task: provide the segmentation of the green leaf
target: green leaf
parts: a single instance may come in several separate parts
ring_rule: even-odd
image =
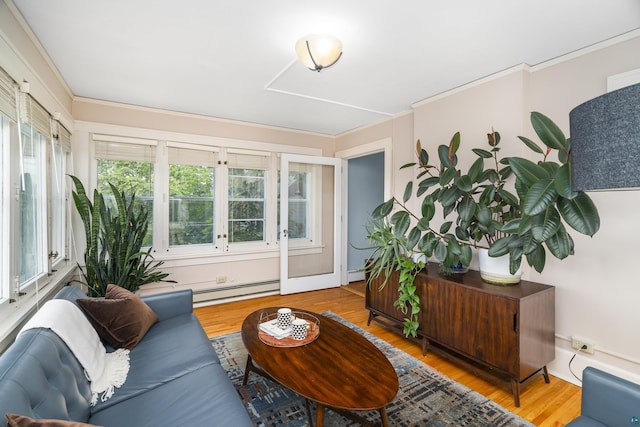
[[[569,162],[560,167],[557,171],[555,176],[554,183],[556,190],[560,196],[569,199],[576,197],[578,193],[572,190],[571,175],[571,168]]]
[[[554,206],[551,206],[540,214],[532,217],[532,224],[531,231],[534,238],[539,242],[544,242],[552,236],[557,233],[561,225],[561,220],[560,215]]]
[[[403,202],[406,203],[411,197],[413,190],[413,183],[412,181],[408,181],[405,187],[403,198]]]
[[[448,232],[452,224],[451,220],[446,222],[444,222],[440,227],[440,233],[443,234]]]
[[[491,245],[488,252],[489,256],[494,257],[498,257],[509,253],[509,245],[510,241],[509,237],[505,237],[497,240]]]
[[[404,164],[398,169],[404,169],[416,166],[416,164],[415,162],[411,162],[411,163]]]
[[[488,226],[490,223],[492,218],[491,211],[487,206],[478,206],[477,210],[476,211],[476,217],[479,223],[484,224],[482,225]]]
[[[568,199],[560,198],[557,203],[560,213],[567,224],[577,231],[588,236],[593,236],[599,230],[600,222],[598,211],[595,205],[587,194],[583,192],[579,192],[573,199]]]
[[[455,183],[455,184],[460,191],[466,192],[470,192],[472,189],[472,181],[469,175],[464,175],[457,179]]]
[[[412,250],[417,244],[420,239],[421,235],[421,230],[416,227],[412,228],[407,237],[407,239],[406,246],[408,250]]]
[[[481,158],[477,158],[469,169],[468,175],[470,178],[472,182],[480,182],[479,180],[482,174],[482,172],[484,168],[484,160]]]
[[[455,187],[450,187],[443,191],[440,195],[440,202],[442,206],[446,208],[449,207],[453,208],[460,195],[459,190]]]
[[[421,207],[421,211],[422,217],[427,219],[427,221],[431,221],[433,218],[435,214],[436,209],[435,208],[435,203],[433,197],[429,196],[427,196],[423,199]]]
[[[499,196],[501,197],[504,202],[511,206],[518,207],[519,205],[519,201],[517,197],[503,188],[499,188],[497,191]]]
[[[540,213],[547,209],[557,199],[558,195],[552,179],[544,179],[532,185],[526,195],[522,203],[522,209],[525,214],[532,216]]]
[[[525,143],[525,145],[535,152],[540,154],[544,154],[545,153],[535,142],[530,139],[523,136],[518,136],[519,139]]]
[[[458,174],[457,170],[454,168],[446,168],[443,172],[440,177],[439,183],[441,186],[445,186],[455,179]]]
[[[538,112],[531,112],[531,123],[536,133],[543,143],[547,146],[561,151],[569,149],[567,140],[560,128],[548,117]]]
[[[557,233],[546,241],[545,243],[549,250],[555,257],[559,259],[563,259],[569,256],[573,251],[573,246],[572,241],[565,228],[561,226]]]
[[[422,237],[419,243],[419,250],[423,253],[428,257],[432,256],[434,248],[438,241],[436,237],[433,233],[425,233]]]
[[[474,148],[472,150],[475,154],[484,159],[485,158],[491,158],[493,157],[492,153],[491,153],[488,151],[487,150]]]
[[[432,177],[425,178],[424,180],[420,181],[418,185],[418,189],[425,189],[425,190],[438,183],[440,178],[436,177],[432,176]]]
[[[456,132],[453,136],[450,142],[449,147],[449,159],[451,159],[454,157],[458,150],[460,145],[460,132]]]
[[[410,217],[407,211],[398,211],[392,215],[390,220],[394,227],[393,231],[396,237],[401,237],[405,234],[409,227],[410,223]]]
[[[462,264],[466,267],[470,265],[472,258],[472,252],[471,247],[465,244],[461,246],[461,254],[459,255],[459,259]]]
[[[377,219],[382,218],[388,215],[392,210],[395,202],[395,198],[392,198],[378,206],[373,210],[372,215],[373,219]]]
[[[533,267],[537,272],[541,273],[544,268],[546,260],[546,252],[542,246],[542,245],[538,244],[533,251],[526,254],[527,261],[529,265]]]
[[[449,148],[445,145],[440,145],[438,148],[438,156],[441,163],[444,167],[448,168],[452,168],[456,166],[457,162],[457,156],[454,155],[450,160],[449,155]]]
[[[448,251],[447,250],[447,246],[442,240],[438,240],[438,241],[435,247],[434,254],[434,255],[439,262],[441,262],[445,260],[447,256]]]
[[[509,158],[509,164],[517,178],[523,182],[528,188],[540,180],[550,178],[549,174],[540,166],[526,159],[517,157]]]
[[[465,222],[470,222],[474,216],[477,208],[475,201],[470,197],[463,197],[459,203],[457,209],[458,214],[460,219]]]
[[[421,217],[416,226],[420,231],[425,231],[429,229],[429,227],[430,219],[423,217]]]
[[[516,218],[506,223],[501,227],[501,231],[505,233],[511,234],[515,234],[518,233],[520,227],[521,219],[522,218]]]

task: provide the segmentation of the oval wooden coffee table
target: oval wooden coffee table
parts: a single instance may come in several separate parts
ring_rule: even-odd
[[[315,426],[323,426],[324,408],[327,407],[364,425],[373,424],[352,411],[379,410],[382,426],[389,426],[385,407],[396,395],[399,387],[397,375],[391,363],[377,347],[361,335],[343,324],[324,316],[303,310],[292,308],[293,311],[305,312],[316,316],[320,321],[320,336],[311,343],[297,347],[275,347],[263,343],[258,336],[258,328],[261,312],[272,313],[277,311],[277,307],[260,309],[249,315],[243,322],[241,334],[248,356],[243,383],[246,384],[249,372],[253,371],[276,381],[307,399],[315,402],[317,406]],[[311,421],[308,402],[307,409]]]

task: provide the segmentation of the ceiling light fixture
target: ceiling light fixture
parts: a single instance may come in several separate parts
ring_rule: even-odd
[[[335,64],[340,58],[342,54],[342,43],[335,37],[328,35],[314,34],[310,34],[298,40],[295,46],[296,52],[299,59],[310,70],[318,72]]]

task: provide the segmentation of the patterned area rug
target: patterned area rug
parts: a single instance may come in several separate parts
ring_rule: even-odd
[[[321,314],[341,322],[364,336],[376,345],[389,359],[397,372],[400,386],[396,398],[386,407],[390,425],[399,427],[422,426],[534,426],[491,401],[485,397],[442,375],[422,362],[358,327],[331,312],[325,312]],[[282,425],[300,427],[309,425],[304,398],[278,384],[251,372],[248,385],[242,387],[242,381],[247,355],[239,332],[210,339],[220,359],[223,367],[238,391],[248,411],[256,426],[269,426]],[[358,424],[330,410],[325,411],[325,426],[354,426]],[[374,411],[361,413],[367,419],[379,424],[379,412]],[[311,409],[315,416],[315,407],[312,402]]]

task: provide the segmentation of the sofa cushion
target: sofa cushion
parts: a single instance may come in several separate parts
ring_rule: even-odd
[[[107,427],[148,427],[169,426],[254,426],[236,391],[223,368],[219,365],[208,365],[164,384],[147,392],[131,398],[91,416],[88,422]]]
[[[158,320],[158,316],[137,296],[123,288],[109,284],[104,299],[78,299],[77,302],[87,315],[100,337],[114,348],[122,348],[131,349],[139,343],[148,331]]]
[[[93,425],[80,422],[72,421],[49,419],[35,419],[25,416],[7,413],[5,416],[8,422],[8,427],[97,427]]]
[[[190,313],[177,316],[161,321],[152,327],[144,338],[130,353],[130,368],[127,380],[123,386],[117,389],[113,396],[105,402],[98,402],[91,410],[92,414],[96,413],[130,398],[137,396],[205,366],[213,364],[219,364],[219,360],[197,318]]]

